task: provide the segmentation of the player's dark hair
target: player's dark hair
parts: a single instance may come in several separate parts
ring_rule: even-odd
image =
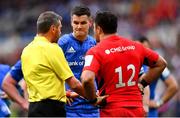
[[[49,30],[52,24],[53,25],[57,26],[59,24],[59,20],[62,20],[62,17],[55,13],[56,12],[51,11],[47,11],[42,13],[41,13],[39,17],[38,16],[37,25],[37,33],[47,33]]]
[[[109,11],[99,11],[96,13],[95,22],[96,26],[100,26],[105,34],[107,34],[116,33],[117,31],[117,24],[118,20],[117,16]]]
[[[77,6],[76,6],[72,9],[71,13],[71,17],[73,15],[75,15],[79,16],[86,15],[89,17],[91,16],[90,9],[88,7],[81,5]]]
[[[147,42],[149,42],[148,38],[145,36],[141,36],[136,39],[136,40],[142,43]]]

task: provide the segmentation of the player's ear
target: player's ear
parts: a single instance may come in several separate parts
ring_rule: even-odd
[[[54,31],[55,33],[56,27],[55,25],[51,25],[50,29],[53,33]]]
[[[89,21],[89,27],[92,27],[93,25],[93,20],[90,16]]]
[[[104,33],[101,27],[99,26],[97,26],[97,27],[99,31],[99,33]]]

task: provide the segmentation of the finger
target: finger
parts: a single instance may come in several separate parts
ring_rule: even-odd
[[[67,100],[68,105],[70,105],[71,107],[71,103],[68,97]]]
[[[72,103],[74,100],[71,98],[69,98],[69,101]]]

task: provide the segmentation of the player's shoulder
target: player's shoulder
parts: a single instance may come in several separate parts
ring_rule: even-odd
[[[0,70],[9,69],[11,67],[9,65],[5,64],[0,64]]]
[[[71,39],[72,40],[71,34],[66,34],[62,35],[58,40],[58,43],[59,45],[68,43]]]
[[[16,68],[21,68],[21,60],[18,60],[15,64],[11,69]]]
[[[0,71],[1,73],[5,73],[9,71],[11,67],[9,65],[5,64],[0,64]]]

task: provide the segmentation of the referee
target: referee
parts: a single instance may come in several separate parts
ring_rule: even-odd
[[[66,81],[73,90],[83,96],[83,92],[81,84],[74,76],[69,67],[67,63],[61,48],[57,45],[57,41],[60,36],[61,32],[61,16],[51,11],[47,11],[40,14],[40,15],[37,21],[37,34],[32,42],[27,46],[24,49],[21,56],[22,66],[23,75],[26,82],[29,96],[29,101],[30,103],[28,115],[30,117],[65,117],[66,115],[65,108],[64,108],[66,100],[65,83]]]

